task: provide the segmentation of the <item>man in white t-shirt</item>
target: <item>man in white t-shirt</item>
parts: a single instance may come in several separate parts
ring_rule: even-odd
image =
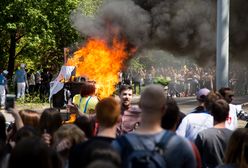
[[[231,103],[233,99],[234,93],[232,89],[228,87],[221,87],[223,88],[219,89],[219,92],[223,97],[229,104],[229,115],[225,123],[226,128],[230,129],[231,130],[235,130],[238,126],[238,119],[239,119],[243,120],[248,121],[248,114],[244,112],[243,108],[242,110],[242,105],[237,105],[231,104]]]
[[[176,132],[179,135],[185,137],[191,141],[194,142],[196,138],[198,133],[203,130],[208,128],[213,127],[213,119],[212,115],[210,115],[206,108],[205,103],[206,100],[208,95],[210,92],[211,91],[206,88],[201,88],[197,93],[197,98],[199,105],[194,111],[184,117]]]

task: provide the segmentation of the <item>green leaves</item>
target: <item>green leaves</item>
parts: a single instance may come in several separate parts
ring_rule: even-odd
[[[63,61],[63,48],[71,46],[82,38],[77,31],[71,27],[70,20],[70,15],[72,11],[79,8],[83,10],[88,14],[93,15],[101,1],[102,0],[13,0],[11,1],[2,1],[0,7],[0,55],[2,59],[0,62],[0,66],[6,68],[6,62],[12,61],[11,62],[21,63],[26,61],[31,68],[40,66],[45,67],[53,67],[59,68]],[[13,71],[14,65],[8,67],[9,71]],[[14,36],[15,38],[9,39]]]
[[[17,28],[16,24],[14,23],[7,23],[6,26],[8,30],[16,30]]]
[[[154,82],[154,84],[159,84],[163,86],[167,86],[169,84],[170,80],[162,76],[158,76],[160,77],[155,77]]]

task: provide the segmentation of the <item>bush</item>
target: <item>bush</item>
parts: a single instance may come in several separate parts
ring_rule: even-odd
[[[21,98],[17,99],[17,103],[21,104],[32,103],[47,103],[49,102],[48,99],[49,98],[41,99],[39,95],[31,95],[27,94],[26,93],[25,98]]]
[[[152,82],[155,84],[159,84],[163,86],[168,86],[168,85],[170,81],[170,80],[162,76],[158,76],[160,77],[155,77],[154,81]]]

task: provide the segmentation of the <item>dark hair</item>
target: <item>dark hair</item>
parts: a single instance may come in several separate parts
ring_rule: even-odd
[[[119,168],[118,166],[113,163],[112,162],[112,161],[100,159],[98,159],[93,161],[85,168]]]
[[[217,101],[218,100],[223,98],[220,94],[219,92],[211,91],[210,92],[205,100],[205,106],[208,111],[211,111],[213,103]]]
[[[119,89],[119,93],[120,95],[123,91],[128,90],[132,90],[132,86],[130,85],[123,84],[125,85],[121,85]]]
[[[6,132],[6,121],[4,116],[2,112],[0,112],[0,141],[1,141],[5,142],[7,137]]]
[[[41,115],[39,125],[41,133],[45,132],[44,131],[45,129],[48,133],[53,134],[62,124],[62,118],[58,109],[54,108],[48,108],[44,110]]]
[[[3,158],[5,153],[4,152],[6,144],[7,137],[6,132],[6,121],[4,116],[0,111],[0,164],[2,159]]]
[[[104,160],[109,161],[118,167],[121,167],[121,159],[119,153],[113,149],[111,145],[103,142],[104,143],[98,142],[97,143],[93,143],[96,147],[92,152],[90,156],[90,162],[97,160]]]
[[[121,167],[121,160],[120,156],[116,150],[114,150],[110,143],[105,141],[101,141],[97,140],[99,141],[89,141],[83,144],[88,144],[86,145],[80,146],[76,146],[72,151],[69,157],[69,167],[86,167],[91,163],[97,160],[109,161],[118,167]]]
[[[96,160],[104,160],[109,161],[118,167],[121,167],[121,160],[120,156],[117,151],[114,150],[111,145],[105,142],[103,142],[97,141],[99,142],[95,142],[91,144],[90,143],[89,151],[92,151],[89,154],[89,156],[86,162],[88,162],[87,165],[92,162]]]
[[[231,136],[227,147],[224,159],[224,162],[227,164],[234,164],[238,166],[236,167],[242,168],[246,168],[248,165],[248,159],[246,154],[248,145],[248,129],[244,128],[239,128],[235,130]]]
[[[232,89],[228,87],[223,87],[221,88],[220,88],[218,92],[224,97],[225,97],[226,91],[232,91]]]
[[[85,134],[87,138],[91,138],[93,135],[93,124],[90,119],[86,116],[80,116],[79,118],[78,116],[74,123],[76,125],[83,131],[84,131]]]
[[[80,93],[81,97],[86,97],[94,94],[96,90],[95,84],[94,83],[84,82],[83,82],[81,86],[81,88]]]
[[[217,101],[213,103],[211,110],[210,109],[212,116],[213,114],[214,121],[220,123],[220,122],[224,122],[227,118],[229,114],[229,104],[223,99],[218,99],[220,100],[215,100]]]
[[[197,98],[197,99],[200,103],[204,103],[206,101],[207,97],[206,95],[202,95]]]
[[[161,124],[162,128],[170,130],[174,128],[175,125],[177,124],[179,116],[180,111],[176,101],[172,98],[167,98],[166,107],[167,105],[166,111],[165,109],[165,114],[163,115]]]
[[[61,168],[62,165],[59,159],[58,154],[49,147],[47,145],[44,141],[39,138],[38,138],[28,137],[30,138],[25,138],[18,143],[17,143],[12,152],[9,159],[9,164],[8,168],[17,168],[21,167],[30,168],[36,167],[37,168]]]
[[[38,136],[38,131],[34,128],[31,126],[23,126],[22,128],[18,129],[14,137],[14,141],[17,143],[23,139],[25,138],[32,137],[38,137],[39,135]]]

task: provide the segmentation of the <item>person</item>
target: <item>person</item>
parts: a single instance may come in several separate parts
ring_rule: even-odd
[[[28,88],[27,83],[27,74],[25,70],[25,64],[21,64],[20,68],[16,70],[15,74],[15,78],[17,85],[17,98],[25,97],[25,91],[27,86]]]
[[[71,115],[72,118],[68,121],[70,121],[74,122],[77,117],[80,116],[86,115],[90,117],[93,117],[95,114],[95,109],[96,105],[98,102],[99,101],[96,95],[95,96],[96,88],[94,83],[87,82],[83,82],[81,86],[81,89],[80,94],[76,94],[73,98],[72,100],[72,104],[68,104],[68,108],[71,113],[76,114],[76,116]]]
[[[41,72],[40,71],[36,71],[35,74],[35,92],[38,94],[40,94],[41,90],[40,92],[42,78],[41,77]]]
[[[32,96],[33,95],[35,91],[35,76],[34,71],[35,70],[31,69],[29,75],[28,74],[29,77],[28,78],[29,92]]]
[[[49,96],[50,87],[50,83],[52,80],[53,76],[51,72],[46,68],[44,68],[43,72],[41,74],[41,80],[42,78],[41,82],[40,95],[43,100],[45,100],[45,98]]]
[[[176,101],[172,98],[171,97],[167,97],[166,106],[167,107],[165,111],[165,113],[162,118],[161,125],[163,129],[168,130],[175,132],[178,127],[180,124],[182,120],[185,116],[185,114],[181,112],[180,111]],[[201,168],[202,163],[201,162],[201,157],[197,148],[194,143],[191,143],[197,163],[197,168]]]
[[[40,128],[39,127],[40,114],[36,111],[28,109],[24,109],[26,110],[20,110],[19,113],[20,116],[25,127],[25,125],[31,126],[36,129]]]
[[[124,71],[122,77],[123,75],[123,84],[130,85],[132,84],[131,77],[131,76],[130,72],[126,71]]]
[[[69,161],[69,157],[70,151],[74,146],[86,140],[87,139],[84,132],[77,126],[73,124],[64,124],[55,131],[53,137],[53,143],[52,145],[54,149],[58,152],[62,162],[62,164],[64,168],[68,168]]]
[[[225,153],[224,160],[224,164],[219,166],[218,168],[247,168],[248,166],[248,159],[247,155],[248,149],[248,129],[244,128],[239,128],[235,130],[231,136]]]
[[[234,95],[234,93],[232,89],[228,87],[221,87],[223,88],[219,89],[219,92],[223,97],[229,104],[230,112],[229,110],[229,115],[225,124],[226,124],[226,128],[230,129],[231,130],[236,130],[234,129],[238,128],[238,119],[245,120],[243,121],[248,121],[248,114],[244,112],[241,105],[235,105],[231,103],[233,99]]]
[[[88,146],[87,147],[87,148],[83,150],[86,152],[88,152],[83,155],[84,157],[81,156],[81,160],[78,160],[77,164],[76,164],[72,167],[70,164],[71,159],[70,161],[69,159],[69,168],[73,168],[74,167],[81,168],[87,168],[91,166],[93,164],[98,161],[102,161],[104,164],[100,166],[103,167],[108,167],[105,165],[110,165],[107,163],[111,163],[114,166],[118,168],[120,168],[121,164],[121,159],[119,153],[113,149],[111,145],[101,141],[95,141],[95,142]],[[108,168],[110,168],[109,166]]]
[[[206,129],[198,133],[195,143],[198,149],[202,159],[202,167],[205,168],[214,168],[219,165],[223,163],[224,153],[231,135],[232,131],[226,128],[225,127],[225,122],[228,116],[229,110],[229,106],[227,102],[223,99],[218,99],[220,100],[215,101],[212,106],[210,110],[212,115],[213,115],[214,121],[214,127]]]
[[[36,137],[37,138],[31,137],[29,138],[25,138],[19,142],[17,143],[12,152],[9,159],[9,163],[8,168],[17,168],[21,167],[30,168],[36,167],[37,168],[62,168],[60,160],[57,153],[46,145],[40,138]]]
[[[86,116],[81,116],[77,117],[73,124],[74,124],[80,128],[85,134],[87,138],[91,138],[92,137],[94,132],[93,133],[93,128],[94,128],[93,124],[90,119]]]
[[[24,125],[23,121],[18,110],[15,108],[8,108],[7,110],[8,114],[12,115],[12,116],[14,119],[14,123],[12,123],[17,130],[23,127]]]
[[[191,145],[185,138],[178,136],[174,133],[163,129],[161,126],[161,119],[164,114],[166,107],[166,98],[164,94],[164,90],[162,86],[153,84],[146,87],[144,91],[141,94],[139,105],[141,109],[141,119],[140,126],[133,132],[128,133],[119,137],[112,142],[112,146],[120,153],[122,160],[122,167],[128,167],[130,164],[135,167],[135,159],[138,163],[142,162],[139,160],[145,159],[145,165],[154,163],[155,164],[161,164],[161,167],[164,167],[165,165],[170,168],[178,168],[182,167],[187,168],[196,168],[196,162]],[[155,163],[151,161],[155,154],[157,158],[159,157],[160,162]],[[142,158],[138,157],[138,155],[142,155]],[[138,164],[137,167],[142,165]]]
[[[2,167],[3,161],[6,154],[6,143],[7,139],[6,128],[6,120],[2,112],[0,112],[0,167]]]
[[[73,149],[70,155],[69,162],[69,167],[72,168],[86,167],[89,164],[93,157],[92,156],[95,151],[100,150],[101,150],[103,145],[105,150],[106,149],[112,150],[111,144],[114,139],[115,139],[116,135],[116,126],[118,121],[120,117],[120,106],[119,102],[112,97],[108,97],[101,100],[100,100],[96,106],[96,119],[99,125],[99,129],[97,134],[96,136],[89,139],[89,140],[78,145]]]
[[[22,127],[16,131],[14,135],[12,140],[8,141],[7,145],[6,143],[5,153],[4,157],[2,161],[2,168],[8,167],[9,159],[12,153],[12,152],[16,145],[17,144],[24,139],[29,138],[34,138],[38,137],[38,133],[37,130],[36,130],[32,127],[28,126],[24,126]]]
[[[0,103],[1,109],[4,109],[5,107],[6,95],[7,89],[8,91],[7,84],[7,80],[6,76],[8,73],[8,71],[6,70],[2,71],[4,72],[0,72]]]
[[[121,85],[120,88],[119,93],[121,108],[121,119],[118,124],[117,129],[117,135],[125,134],[134,130],[137,128],[140,122],[140,116],[141,112],[140,108],[136,105],[132,105],[131,103],[133,95],[132,85]]]
[[[137,70],[139,71],[134,71],[132,74],[132,82],[134,85],[134,94],[140,94],[141,90],[141,78],[142,80],[141,71],[143,70]],[[138,90],[137,92],[137,88],[138,86]]]
[[[119,168],[121,164],[119,163],[117,164],[119,165],[115,164],[115,163],[117,159],[116,160],[114,156],[112,160],[110,160],[102,159],[98,158],[92,161],[87,167],[88,168]],[[119,160],[117,161],[119,162]]]
[[[15,75],[15,80],[17,84],[17,98],[25,97],[25,90],[27,86],[28,88],[27,81],[27,74],[25,70],[25,64],[21,64],[19,69],[16,70]]]
[[[196,99],[197,99],[199,106],[194,109],[194,111],[184,117],[176,132],[179,135],[185,137],[191,141],[194,142],[195,139],[198,133],[203,130],[207,128],[213,127],[213,118],[211,114],[207,110],[205,102],[206,102],[207,97],[210,92],[211,91],[206,88],[201,88],[197,93]]]
[[[165,113],[162,118],[161,124],[162,128],[166,129],[167,130],[176,131],[176,130],[180,124],[182,120],[185,116],[185,114],[181,112],[178,106],[176,101],[172,98],[171,97],[167,97],[167,102],[166,100],[167,106]]]
[[[40,117],[39,124],[39,130],[43,140],[50,146],[52,143],[52,138],[55,131],[59,129],[59,128],[62,124],[62,118],[58,109],[54,108],[46,108],[42,113]]]

